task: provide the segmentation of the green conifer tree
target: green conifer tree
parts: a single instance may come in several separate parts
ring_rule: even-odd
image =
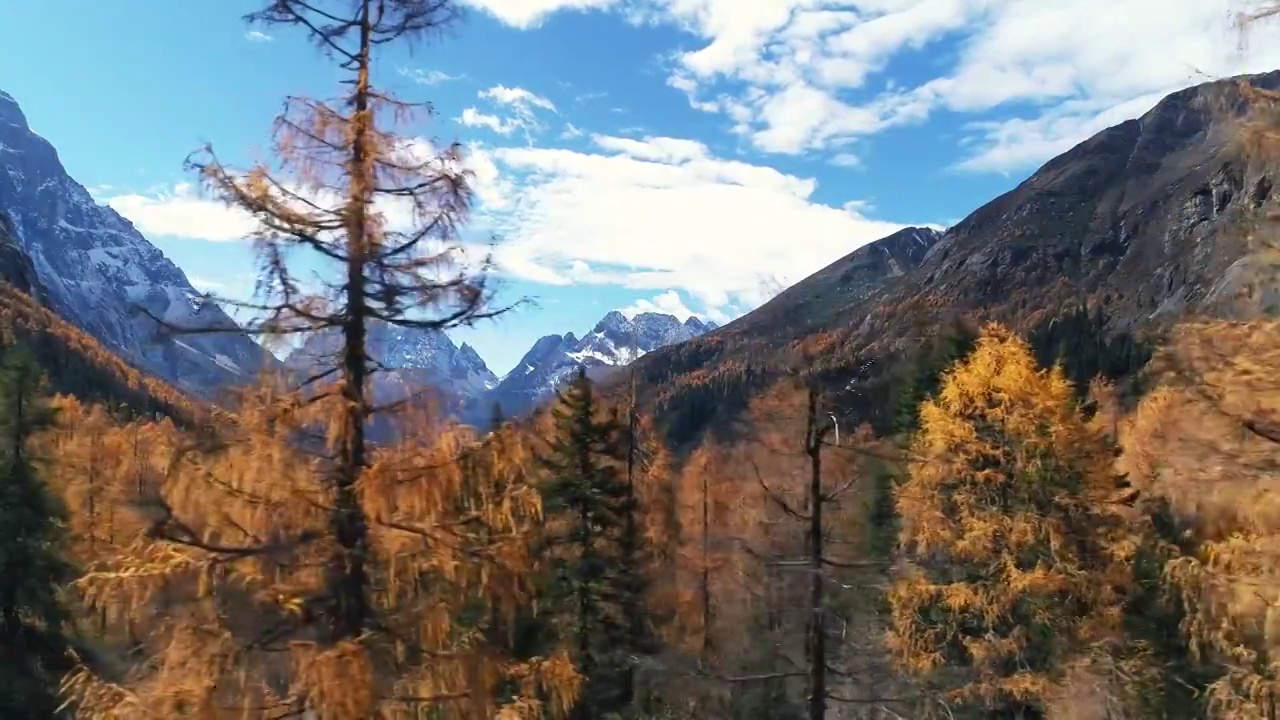
[[[639,619],[644,615],[645,574],[642,567],[643,541],[638,532],[636,495],[623,472],[627,460],[626,426],[616,413],[599,413],[591,384],[582,368],[553,411],[554,431],[541,465],[547,478],[543,488],[551,566],[547,592],[553,633],[571,648],[587,684],[575,709],[576,719],[597,718],[626,708],[632,701],[631,656],[645,651]]]
[[[60,601],[60,591],[73,577],[73,567],[62,557],[59,547],[66,517],[64,508],[48,490],[38,475],[38,460],[31,452],[30,439],[55,421],[54,413],[44,399],[44,382],[34,361],[26,353],[8,350],[0,358],[0,579],[0,717],[18,720],[25,718],[45,720],[58,716],[60,679],[70,667],[69,616]]]
[[[942,376],[947,369],[971,352],[977,340],[977,333],[962,322],[957,321],[946,327],[918,351],[904,370],[894,398],[894,418],[892,428],[893,433],[914,433],[918,428],[920,404],[939,390]]]

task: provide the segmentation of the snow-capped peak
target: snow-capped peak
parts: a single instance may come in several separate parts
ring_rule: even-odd
[[[496,385],[498,380],[473,348],[464,342],[460,348],[441,330],[403,327],[380,321],[372,321],[367,328],[367,350],[381,372],[374,376],[375,388],[389,384],[403,384],[409,392],[413,383],[426,384],[459,396],[474,396]],[[340,335],[337,328],[311,334],[300,346],[291,352],[286,361],[287,366],[300,370],[331,363],[340,344]]]
[[[516,366],[501,379],[491,395],[490,405],[496,402],[509,414],[519,414],[552,395],[559,386],[582,365],[588,369],[625,365],[652,350],[691,339],[716,327],[714,323],[691,318],[682,323],[676,316],[652,312],[640,313],[629,319],[617,310],[607,313],[581,340],[572,333],[545,336],[537,340]]]

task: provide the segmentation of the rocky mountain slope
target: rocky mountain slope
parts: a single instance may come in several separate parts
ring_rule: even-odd
[[[942,232],[933,228],[909,227],[857,249],[785,290],[755,310],[724,326],[723,333],[758,337],[779,332],[787,339],[803,335],[813,329],[840,323],[847,317],[846,313],[892,282],[918,266],[943,236]]]
[[[6,283],[29,296],[36,302],[43,305],[48,303],[48,293],[36,274],[35,268],[30,258],[17,243],[11,222],[6,215],[0,213],[0,282]]]
[[[181,271],[116,211],[96,203],[85,188],[68,176],[51,144],[31,130],[15,99],[0,91],[0,213],[7,217],[6,224],[46,292],[42,300],[63,318],[92,335],[112,351],[139,368],[196,393],[208,393],[217,387],[249,380],[258,369],[273,362],[271,356],[242,332],[158,337],[152,315],[182,327],[235,327],[231,319],[215,304],[205,300]]]
[[[50,310],[45,303],[48,293],[37,276],[32,262],[16,241],[6,218],[0,214],[0,335],[18,340],[39,362],[53,390],[86,400],[125,406],[138,413],[165,415],[181,423],[200,413],[203,409],[188,396],[128,364],[95,339]]]
[[[585,337],[577,338],[573,333],[545,336],[537,341],[511,372],[506,374],[485,399],[488,406],[496,404],[509,416],[520,415],[552,396],[558,387],[581,366],[586,367],[590,376],[600,377],[610,368],[623,366],[654,350],[683,342],[707,333],[718,326],[713,322],[691,317],[682,323],[675,316],[658,313],[640,313],[629,319],[620,312],[611,310]]]
[[[803,281],[770,302],[712,335],[648,354],[636,364],[648,400],[686,438],[735,407],[781,368],[803,362],[807,369],[835,378],[852,373],[869,357],[887,357],[932,334],[956,314],[1001,319],[1023,328],[1086,302],[1103,309],[1114,328],[1140,332],[1158,328],[1190,312],[1233,313],[1267,311],[1276,293],[1258,281],[1274,262],[1275,253],[1257,253],[1249,241],[1256,218],[1275,204],[1276,165],[1253,158],[1239,139],[1247,105],[1235,80],[1222,80],[1175,92],[1141,117],[1107,129],[1044,165],[1018,187],[986,204],[940,236],[906,230],[865,247]],[[1249,78],[1258,87],[1280,88],[1280,71]],[[1255,296],[1243,308],[1241,294]]]

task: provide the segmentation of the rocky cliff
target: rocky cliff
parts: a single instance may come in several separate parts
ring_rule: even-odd
[[[438,391],[452,403],[467,405],[475,404],[481,396],[497,384],[497,379],[472,347],[464,343],[459,347],[442,331],[399,327],[385,322],[375,321],[368,326],[367,346],[369,355],[377,369],[373,377],[373,389],[376,400],[381,403],[393,402],[428,388]],[[318,367],[328,368],[335,364],[341,336],[335,329],[310,335],[302,345],[290,353],[285,363],[289,368],[304,375]]]

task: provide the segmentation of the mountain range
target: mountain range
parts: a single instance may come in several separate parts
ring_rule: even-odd
[[[107,206],[96,203],[86,189],[67,174],[52,144],[32,131],[16,100],[0,91],[0,231],[13,242],[0,244],[0,263],[13,268],[8,274],[22,289],[135,366],[189,392],[206,397],[217,388],[249,381],[259,368],[276,368],[279,362],[243,332],[219,306],[193,287],[188,278],[126,219]],[[444,332],[401,328],[375,322],[369,329],[370,354],[384,371],[375,375],[374,394],[385,401],[405,396],[426,384],[441,390],[461,407],[488,408],[497,403],[509,412],[521,412],[545,398],[578,361],[590,367],[616,365],[672,342],[683,341],[714,327],[692,318],[684,324],[673,316],[647,313],[630,320],[615,312],[608,315],[581,341],[571,333],[539,339],[515,371],[500,380],[469,345],[456,346]],[[336,338],[333,333],[315,333],[285,359],[285,366],[300,372],[332,352]],[[168,328],[220,329],[226,332],[163,332]]]
[[[403,399],[426,386],[443,391],[453,410],[471,422],[483,422],[496,406],[506,415],[520,415],[550,397],[580,365],[596,376],[608,368],[622,366],[650,351],[696,337],[716,327],[714,323],[691,317],[683,323],[674,316],[660,313],[641,313],[630,319],[618,311],[611,311],[581,340],[572,333],[540,337],[513,370],[499,379],[469,344],[457,345],[441,330],[405,328],[376,320],[368,329],[369,354],[379,371],[373,376],[373,390],[377,402],[385,403]],[[337,331],[313,333],[284,360],[287,367],[301,374],[332,365],[339,347]]]
[[[673,315],[647,312],[628,318],[619,311],[611,311],[585,336],[578,338],[572,333],[545,336],[539,339],[514,368],[499,381],[488,399],[490,405],[497,404],[506,415],[522,415],[552,395],[557,387],[580,366],[586,368],[590,377],[604,377],[608,369],[625,365],[655,350],[680,343],[714,330],[717,324],[690,316],[683,324]]]
[[[498,404],[507,415],[522,414],[543,401],[579,364],[606,381],[611,369],[629,363],[641,381],[642,398],[663,419],[691,434],[733,413],[762,383],[801,360],[812,370],[838,379],[865,365],[867,357],[890,357],[931,336],[956,315],[1004,320],[1021,329],[1083,304],[1104,310],[1111,329],[1141,332],[1162,327],[1190,312],[1240,317],[1277,311],[1273,253],[1256,253],[1250,222],[1274,208],[1277,168],[1239,142],[1247,102],[1236,80],[1222,80],[1174,92],[1141,117],[1107,129],[1046,163],[1026,180],[946,230],[910,227],[853,251],[726,326],[647,313],[630,318],[611,311],[587,335],[549,335],[538,340],[513,370],[498,378],[469,345],[456,346],[444,333],[371,327],[371,355],[388,369],[375,392],[393,398],[426,383],[450,391],[470,418]],[[0,268],[13,284],[26,284],[36,298],[134,365],[197,394],[247,377],[275,360],[243,333],[159,336],[152,315],[174,323],[230,328],[231,319],[194,289],[181,271],[113,210],[94,203],[85,189],[67,176],[50,144],[32,132],[13,99],[0,93],[0,216],[0,233],[12,236],[12,250],[0,246]],[[332,337],[313,336],[284,361],[294,370],[303,370],[332,349]],[[1280,88],[1280,71],[1248,78],[1263,88]]]

